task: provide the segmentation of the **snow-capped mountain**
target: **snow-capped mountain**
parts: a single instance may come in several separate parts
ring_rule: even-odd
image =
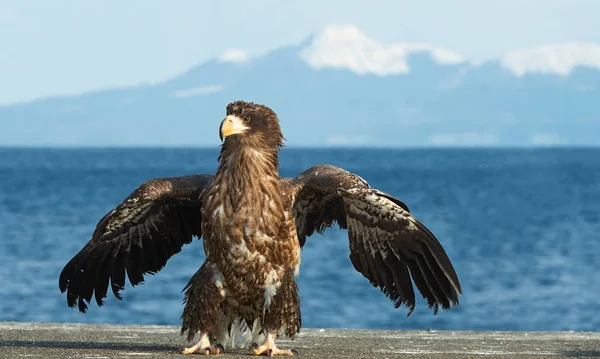
[[[300,45],[281,49],[258,56],[241,49],[231,49],[218,58],[201,64],[163,83],[100,91],[75,96],[50,98],[0,108],[0,145],[106,145],[213,146],[218,144],[217,128],[228,102],[239,99],[265,103],[279,113],[288,146],[507,146],[600,145],[600,44],[567,43],[542,45],[536,48],[514,51],[482,63],[474,63],[451,50],[424,43],[382,44],[353,26],[329,26]]]

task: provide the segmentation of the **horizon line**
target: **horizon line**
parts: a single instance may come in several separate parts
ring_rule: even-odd
[[[509,150],[513,149],[524,150],[547,149],[600,149],[600,145],[591,145],[587,144],[577,145],[558,144],[554,145],[448,145],[444,146],[438,145],[394,146],[376,146],[372,145],[350,146],[326,146],[328,145],[316,146],[311,145],[305,146],[301,145],[285,146],[280,150],[292,149],[290,150],[484,150],[488,149],[497,150]],[[126,150],[163,149],[167,150],[176,149],[209,150],[220,150],[221,145],[214,146],[202,145],[96,145],[12,145],[0,144],[0,150],[5,150],[9,149],[18,150],[40,149],[61,150]]]

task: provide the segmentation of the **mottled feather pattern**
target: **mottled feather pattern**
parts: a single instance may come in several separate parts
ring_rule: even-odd
[[[169,201],[177,200],[188,201],[191,203],[198,203],[201,192],[214,176],[206,175],[191,175],[172,178],[158,178],[147,181],[134,190],[122,203],[100,220],[92,238],[99,238],[112,235],[116,231],[126,231],[132,225],[138,224],[144,217],[142,212],[146,210],[153,204],[162,200]]]
[[[213,263],[205,261],[199,270],[192,277],[184,288],[185,293],[184,300],[185,307],[181,316],[182,322],[181,335],[187,334],[187,337],[191,342],[198,331],[203,330],[207,332],[216,334],[216,330],[219,323],[218,319],[222,314],[222,308],[225,298],[220,292],[216,282],[220,276],[218,267]]]
[[[199,198],[201,193],[212,180],[211,175],[193,175],[181,177],[152,179],[142,184],[118,206],[100,220],[90,240],[77,255],[71,259],[60,274],[59,283],[60,290],[67,293],[67,302],[69,306],[78,305],[80,311],[85,312],[93,296],[100,307],[107,294],[109,282],[114,295],[121,300],[120,292],[125,286],[125,277],[134,286],[142,283],[144,274],[153,274],[161,270],[172,255],[178,253],[184,244],[190,243],[193,236],[201,237],[201,204]]]
[[[439,306],[447,310],[452,305],[459,305],[458,296],[461,292],[460,284],[449,258],[435,236],[410,213],[406,205],[392,196],[369,186],[363,179],[335,166],[325,165],[317,165],[300,174],[296,179],[287,183],[297,190],[293,212],[295,217],[299,241],[303,244],[306,237],[315,231],[319,233],[334,222],[338,222],[341,228],[347,228],[350,248],[350,258],[356,270],[363,274],[373,286],[379,287],[394,303],[396,308],[403,304],[409,308],[409,316],[415,308],[415,296],[410,277],[436,314]]]
[[[264,318],[263,327],[271,332],[280,333],[293,339],[300,329],[301,325],[300,298],[299,300],[298,290],[293,271],[289,268],[283,276],[280,289],[274,298]]]
[[[312,235],[314,231],[323,235],[324,229],[332,227],[336,222],[341,229],[347,229],[346,217],[344,216],[343,201],[340,197],[333,194],[328,194],[315,189],[305,192],[300,192],[301,199],[297,201],[292,210],[297,230],[299,244],[303,247],[306,241],[306,237]]]

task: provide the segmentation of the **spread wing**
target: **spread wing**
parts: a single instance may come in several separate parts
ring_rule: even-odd
[[[406,205],[390,195],[370,187],[368,183],[361,178],[343,169],[328,165],[318,165],[309,169],[287,183],[295,189],[296,196],[293,207],[299,241],[303,247],[307,237],[316,232],[323,234],[324,229],[337,222],[341,228],[348,230],[350,246],[350,258],[355,269],[368,279],[372,285],[378,287],[393,301],[396,308],[403,304],[409,308],[409,316],[415,308],[415,297],[411,277],[419,291],[436,314],[440,305],[444,309],[449,309],[451,305],[458,305],[458,295],[462,294],[460,284],[452,264],[445,251],[434,235],[410,213]]]
[[[62,293],[67,292],[67,302],[70,307],[78,305],[80,312],[85,312],[94,295],[97,303],[100,307],[107,294],[109,282],[115,296],[121,300],[119,291],[124,289],[126,273],[132,286],[143,282],[144,273],[153,274],[161,270],[171,256],[179,252],[184,244],[191,243],[193,236],[201,237],[201,206],[200,195],[213,179],[213,175],[191,175],[179,177],[153,179],[143,183],[136,189],[121,203],[102,218],[97,225],[90,241],[66,265],[59,276],[59,287]]]

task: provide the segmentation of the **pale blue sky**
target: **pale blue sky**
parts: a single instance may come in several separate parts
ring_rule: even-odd
[[[90,90],[164,80],[190,67],[233,48],[241,48],[257,54],[286,45],[297,43],[329,24],[353,24],[371,37],[385,43],[421,41],[451,49],[474,61],[497,57],[510,50],[526,48],[546,43],[577,42],[600,42],[600,26],[598,20],[600,0],[437,0],[390,1],[307,0],[301,1],[251,0],[196,1],[106,0],[93,2],[77,0],[0,0],[0,105],[60,94],[72,94]]]

